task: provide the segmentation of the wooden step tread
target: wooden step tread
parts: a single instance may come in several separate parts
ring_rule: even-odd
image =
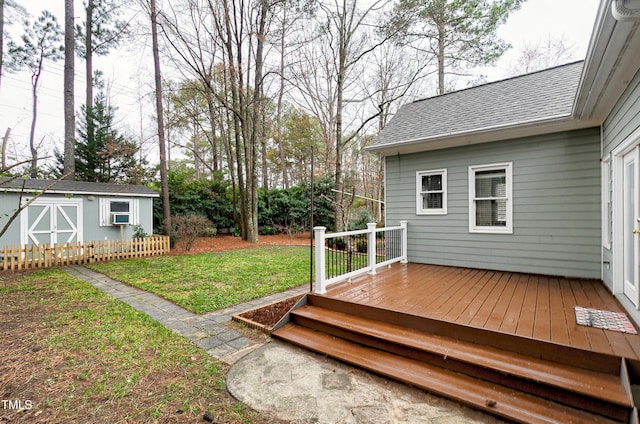
[[[486,382],[414,360],[363,346],[310,329],[290,323],[276,331],[273,335],[294,344],[332,357],[447,398],[460,402],[479,410],[522,423],[611,423],[615,422],[603,417],[500,386],[494,385]]]
[[[621,383],[620,376],[601,373],[554,363],[544,360],[498,349],[430,334],[408,328],[314,306],[308,305],[293,311],[294,317],[301,317],[328,325],[407,347],[424,351],[446,358],[484,367],[531,381],[535,383],[542,383],[622,406],[632,408],[633,405]]]

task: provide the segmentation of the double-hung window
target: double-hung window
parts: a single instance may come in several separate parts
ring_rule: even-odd
[[[469,167],[469,231],[484,233],[512,233],[513,224],[512,213],[512,163],[504,163]]]
[[[446,169],[422,171],[416,172],[416,214],[421,215],[443,215],[447,214],[447,173]]]

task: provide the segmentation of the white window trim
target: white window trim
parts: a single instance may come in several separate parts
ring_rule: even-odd
[[[416,215],[447,215],[447,169],[438,169],[436,170],[416,171]],[[424,193],[421,191],[422,183],[422,177],[430,175],[442,175],[442,208],[437,208],[423,209],[422,194]]]
[[[129,202],[130,225],[140,225],[139,203],[139,199],[135,198],[103,197],[99,198],[100,218],[100,226],[112,226],[111,221],[110,202]]]
[[[504,234],[513,234],[513,189],[512,166],[512,161],[506,163],[502,163],[481,165],[469,166],[468,171],[469,203],[469,233],[475,233]],[[506,192],[507,196],[506,207],[506,226],[502,227],[486,226],[480,226],[476,225],[475,180],[475,176],[476,172],[485,171],[492,171],[494,170],[504,170],[506,177]]]

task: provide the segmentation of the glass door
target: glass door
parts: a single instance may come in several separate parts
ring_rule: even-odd
[[[624,166],[623,171],[623,259],[624,293],[633,303],[637,308],[639,305],[639,283],[640,277],[639,260],[640,248],[639,250],[640,232],[640,200],[639,192],[640,186],[638,182],[639,169],[638,152],[639,148],[636,146],[633,150],[625,155],[623,162]]]

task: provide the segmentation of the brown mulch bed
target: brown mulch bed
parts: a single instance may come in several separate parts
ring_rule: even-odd
[[[300,295],[258,308],[238,314],[238,318],[246,324],[258,324],[258,328],[266,332],[275,326],[280,320],[295,304],[303,295]]]

